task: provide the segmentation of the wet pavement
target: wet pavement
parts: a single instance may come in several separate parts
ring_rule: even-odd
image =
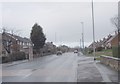
[[[77,81],[80,82],[118,82],[118,72],[108,66],[102,64],[98,61],[94,61],[94,58],[92,57],[80,56],[78,57],[78,61],[77,76]]]
[[[78,65],[78,72],[77,81],[80,82],[102,82],[103,80],[101,75],[98,70],[97,70],[95,66],[94,67],[92,63],[90,63],[86,64],[88,63],[82,64],[84,63]]]
[[[42,57],[32,60],[34,61],[30,61],[23,63],[19,64],[10,66],[3,65],[2,68],[2,81],[5,82],[109,82],[113,81],[116,82],[117,80],[117,72],[108,67],[103,65],[98,62],[94,62],[93,57],[87,57],[82,55],[82,54],[78,56],[77,54],[71,53],[65,53],[65,54],[57,56],[58,55],[54,55]]]

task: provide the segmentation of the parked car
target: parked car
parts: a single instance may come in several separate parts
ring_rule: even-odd
[[[57,51],[56,55],[57,54],[58,55],[62,55],[62,51]]]
[[[74,50],[74,53],[78,53],[78,50]]]

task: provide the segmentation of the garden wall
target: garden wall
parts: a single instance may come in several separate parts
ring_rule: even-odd
[[[119,63],[120,59],[118,58],[107,56],[102,55],[101,57],[100,55],[100,62],[111,67],[112,68],[118,71],[119,70],[120,72],[120,61]]]

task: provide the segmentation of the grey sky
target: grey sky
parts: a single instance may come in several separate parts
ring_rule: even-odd
[[[21,30],[18,32],[20,36],[27,37],[29,38],[32,27],[34,24],[36,22],[41,25],[42,28],[43,26],[43,30],[46,35],[47,39],[47,41],[51,41],[56,43],[57,44],[66,44],[70,46],[75,46],[79,45],[80,37],[81,39],[81,34],[82,26],[80,22],[84,22],[85,42],[86,45],[90,44],[92,41],[92,27],[91,8],[91,3],[89,2],[71,2],[73,3],[67,2],[4,2],[6,3],[2,3],[2,26],[5,27],[10,30],[12,29],[17,30]],[[94,3],[95,19],[95,35],[96,40],[104,37],[115,30],[114,25],[113,27],[110,21],[110,18],[113,17],[118,14],[118,7],[117,2],[96,2]],[[56,41],[55,39],[56,37]]]

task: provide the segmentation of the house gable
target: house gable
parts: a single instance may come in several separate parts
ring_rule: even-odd
[[[111,41],[111,45],[114,46],[118,46],[120,41],[120,33],[116,35]]]

